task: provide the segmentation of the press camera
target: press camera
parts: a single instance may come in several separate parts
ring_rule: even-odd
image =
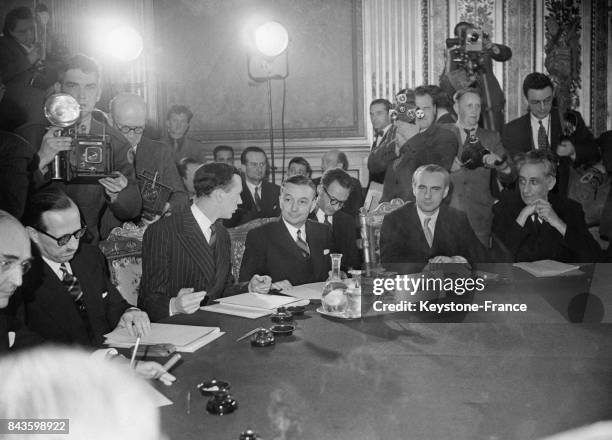
[[[44,112],[47,119],[53,126],[61,128],[55,132],[55,136],[72,137],[71,149],[67,151],[61,151],[55,157],[51,165],[52,179],[75,183],[97,183],[100,178],[109,177],[114,177],[112,170],[113,160],[109,137],[105,133],[101,135],[89,135],[78,133],[76,125],[80,115],[80,107],[75,98],[68,94],[60,93],[49,96],[44,105]]]

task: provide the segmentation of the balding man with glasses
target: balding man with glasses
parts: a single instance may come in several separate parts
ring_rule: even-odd
[[[126,327],[131,334],[146,334],[150,329],[150,322],[146,313],[129,305],[110,281],[104,256],[97,247],[80,241],[88,228],[82,222],[78,207],[63,191],[50,187],[31,196],[26,210],[24,221],[29,237],[34,244],[32,268],[24,278],[21,289],[27,326],[46,340],[61,343],[96,347],[103,344],[103,335],[118,327]]]
[[[173,159],[173,152],[168,145],[155,141],[143,136],[146,120],[146,103],[140,96],[130,93],[121,93],[114,97],[110,104],[111,116],[114,126],[130,144],[131,148],[127,156],[129,162],[134,166],[143,201],[142,218],[146,222],[156,221],[162,215],[180,211],[188,206],[189,202],[188,196]],[[162,202],[155,203],[157,199],[156,194],[163,194],[163,188],[167,188],[170,193],[168,199],[164,203],[165,197],[161,198]],[[159,192],[155,191],[156,187]]]

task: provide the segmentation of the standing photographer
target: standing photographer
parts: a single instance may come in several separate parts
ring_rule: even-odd
[[[499,192],[500,186],[508,185],[515,181],[517,176],[511,161],[502,145],[499,133],[478,127],[478,122],[481,112],[481,98],[478,89],[469,88],[456,92],[454,108],[458,116],[457,124],[444,125],[455,133],[460,146],[452,166],[450,176],[453,187],[451,195],[450,206],[465,212],[472,228],[479,240],[489,249],[492,218],[492,207]]]
[[[446,56],[446,65],[443,73],[440,78],[440,86],[451,96],[457,91],[469,87],[474,87],[478,89],[482,97],[482,118],[479,124],[481,127],[501,133],[504,122],[503,114],[505,101],[503,92],[493,72],[492,60],[501,62],[509,60],[512,56],[512,52],[510,48],[504,45],[492,43],[488,35],[484,32],[478,33],[474,25],[467,22],[460,22],[455,27],[454,32],[455,38],[447,38],[446,43],[448,50]]]

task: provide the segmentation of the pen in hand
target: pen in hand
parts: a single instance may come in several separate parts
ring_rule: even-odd
[[[134,368],[135,363],[135,359],[138,348],[140,344],[141,338],[140,334],[139,334],[136,340],[136,342],[133,348],[133,351],[130,362],[130,369]]]

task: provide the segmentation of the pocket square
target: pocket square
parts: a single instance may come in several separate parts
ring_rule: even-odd
[[[103,299],[107,297],[108,295],[108,291],[106,291],[101,294],[101,295]]]
[[[323,251],[323,255],[328,255],[330,252],[330,250],[328,249],[324,249]]]

